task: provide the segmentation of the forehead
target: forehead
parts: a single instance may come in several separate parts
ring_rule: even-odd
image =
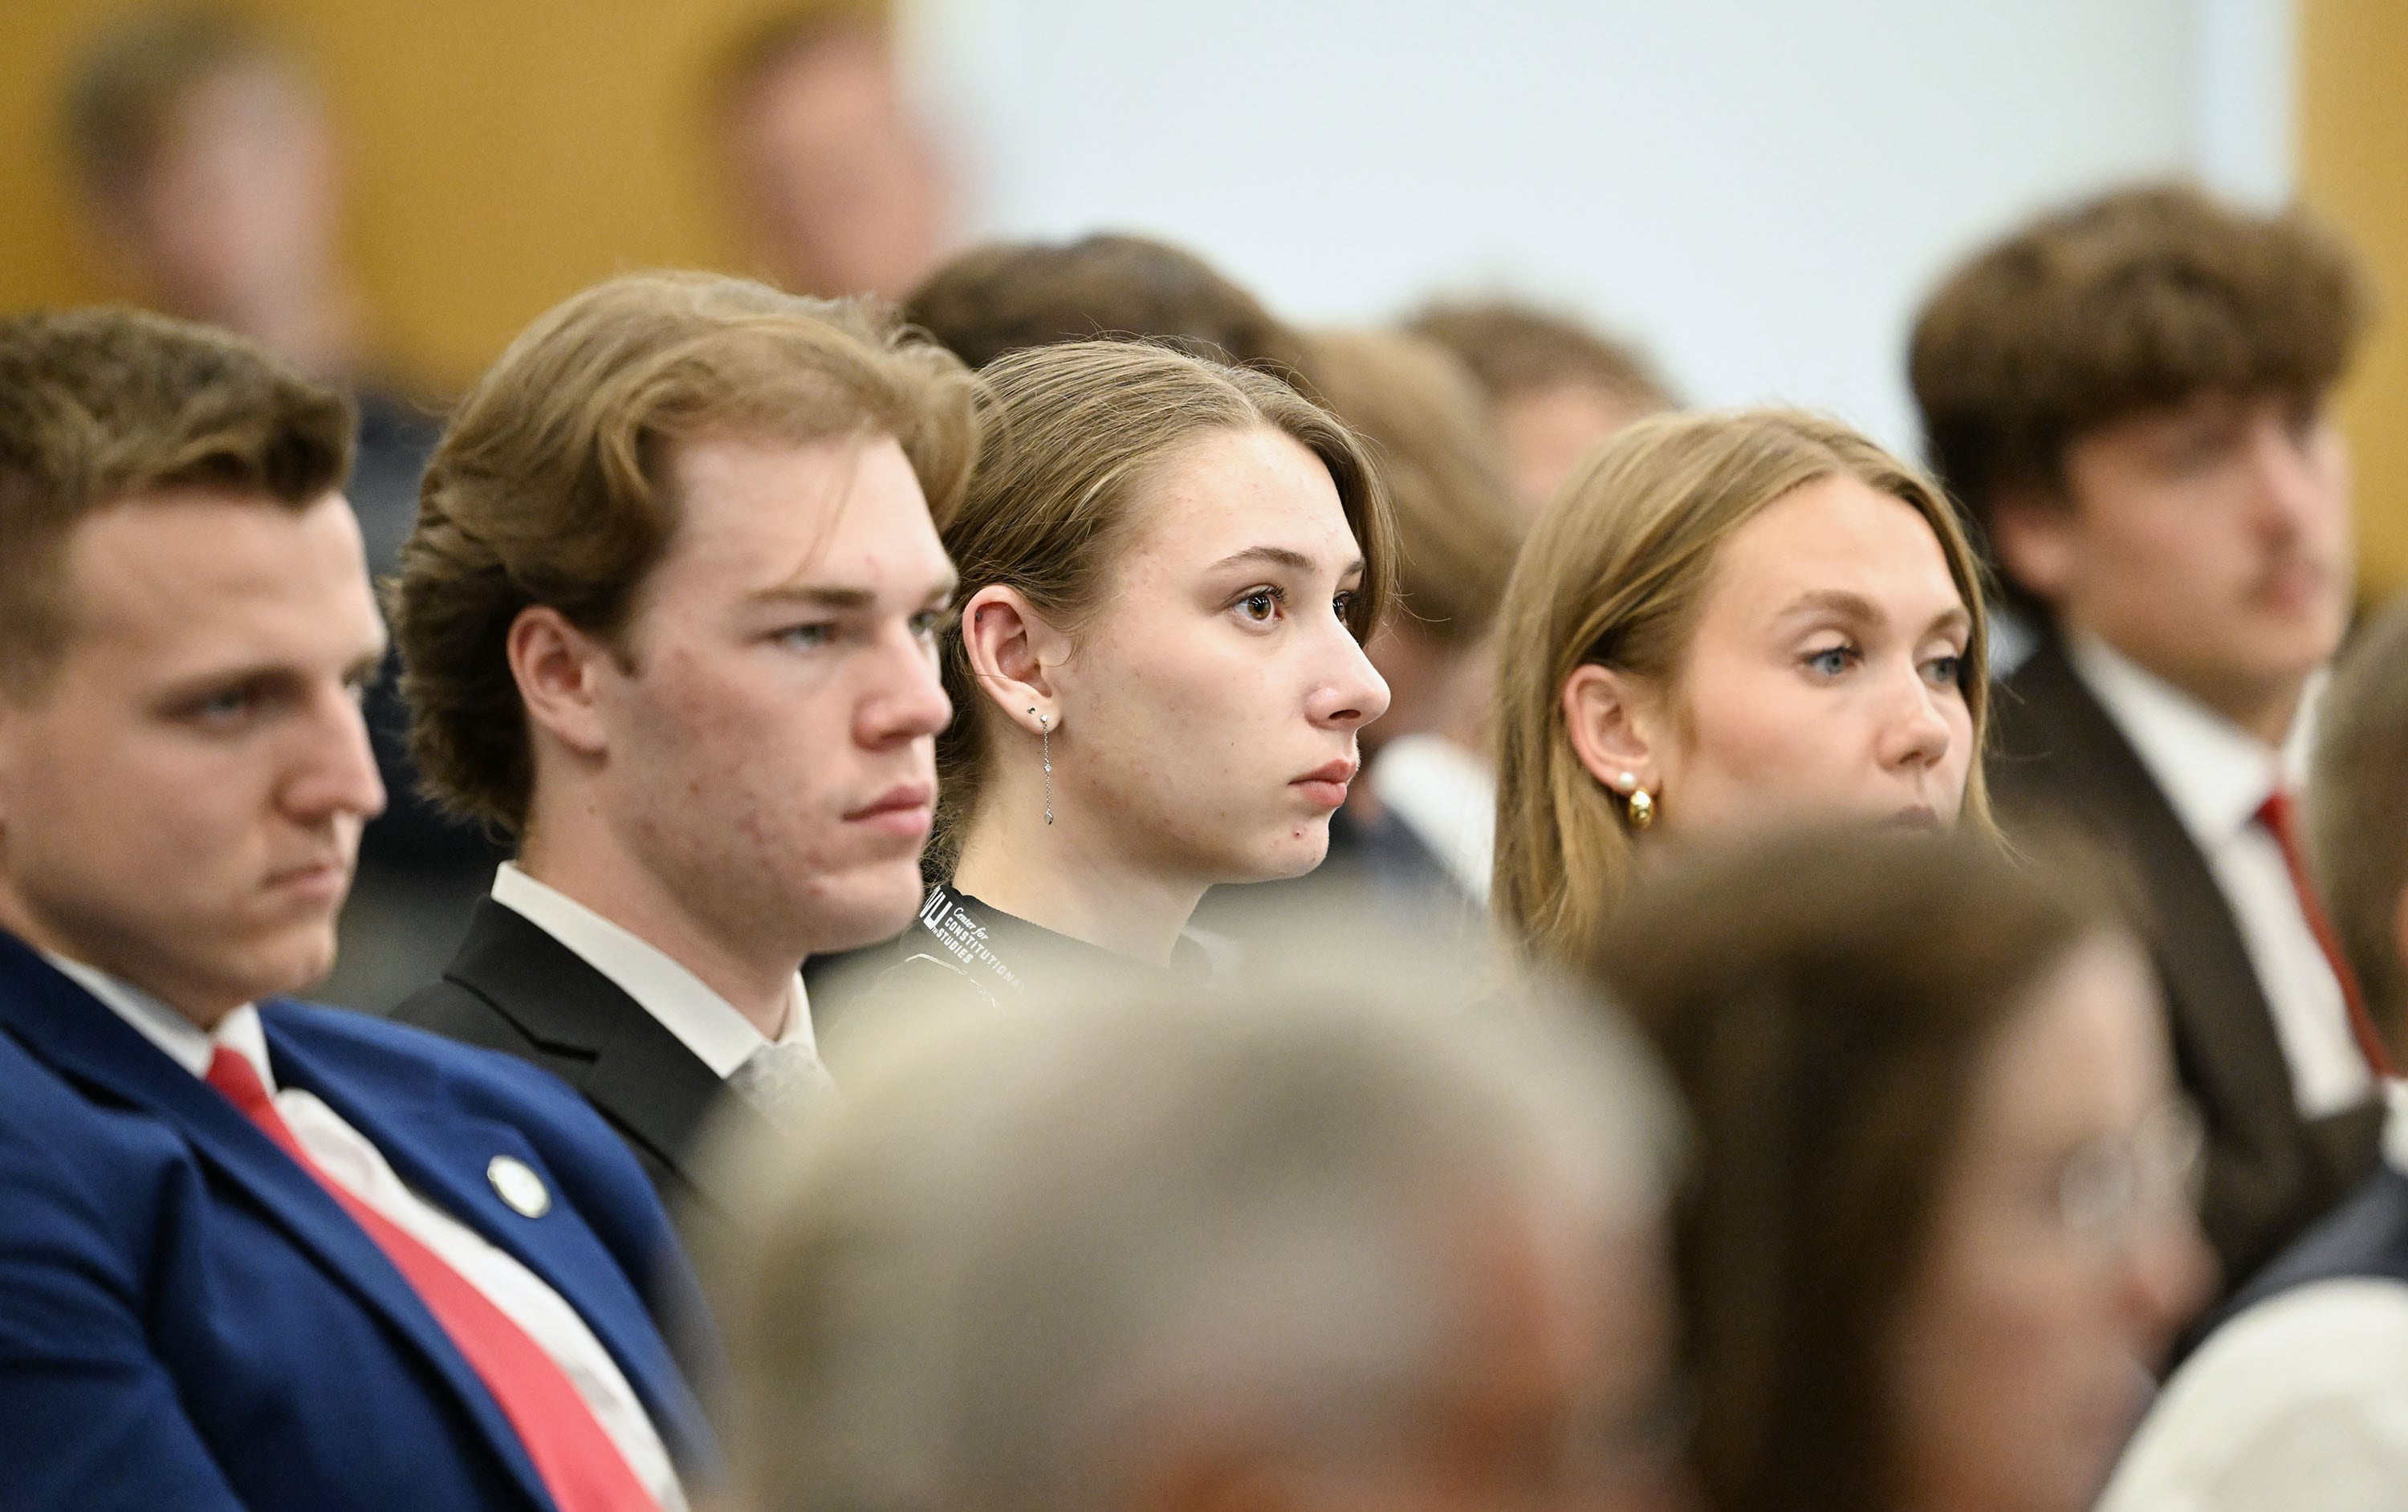
[[[273,500],[194,490],[173,490],[136,495],[85,519],[69,534],[64,553],[72,656],[82,650],[134,656],[164,672],[233,657],[346,666],[381,638],[355,519],[340,494],[331,494],[298,511]]]
[[[2153,974],[2139,949],[2121,937],[2101,934],[2082,941],[2035,977],[2023,1006],[1991,1046],[1978,1098],[1984,1123],[1994,1138],[2010,1144],[2088,1135],[2101,1120],[2111,1121],[2143,1105],[2168,1079],[2165,1047],[2158,1022]]]
[[[1834,591],[1856,593],[1899,615],[1923,620],[1963,605],[1944,551],[1930,523],[1911,505],[1848,477],[1830,477],[1804,485],[1762,509],[1735,531],[1718,554],[1716,597],[1764,614],[1779,613],[1799,593]]]
[[[1265,427],[1240,430],[1217,429],[1190,439],[1158,458],[1140,481],[1131,501],[1136,525],[1121,560],[1125,572],[1192,570],[1256,546],[1277,546],[1300,551],[1326,564],[1333,574],[1352,564],[1360,552],[1327,467],[1306,447],[1282,431]]]
[[[679,521],[669,549],[654,574],[660,589],[717,586],[746,592],[765,590],[807,576],[868,577],[918,593],[950,570],[917,478],[898,443],[887,436],[848,436],[806,443],[708,435],[683,444],[671,456],[672,481],[679,503]]]

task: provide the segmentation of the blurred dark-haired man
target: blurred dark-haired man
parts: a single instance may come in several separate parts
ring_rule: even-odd
[[[1656,412],[1678,407],[1668,384],[1641,351],[1572,318],[1516,300],[1436,301],[1410,320],[1409,330],[1447,349],[1470,370],[1488,396],[1514,473],[1517,492],[1526,512],[1534,517],[1584,455],[1626,426]]]
[[[2332,1212],[2264,1269],[2227,1307],[2203,1344],[2172,1380],[2132,1447],[2104,1505],[2106,1512],[2152,1512],[2175,1505],[2203,1512],[2280,1512],[2309,1505],[2325,1512],[2378,1512],[2396,1505],[2408,1476],[2408,1089],[2389,1088],[2382,1163]],[[2362,631],[2331,680],[2319,726],[2310,806],[2316,868],[2329,900],[2334,933],[2364,989],[2368,1008],[2396,1056],[2408,1042],[2408,597],[2395,602]]]
[[[385,649],[356,525],[341,493],[353,418],[339,396],[236,336],[162,317],[103,309],[0,320],[0,1505],[28,1512],[162,1506],[212,1512],[446,1507],[669,1512],[686,1505],[681,1476],[710,1462],[710,1440],[655,1319],[698,1318],[699,1302],[660,1205],[610,1131],[558,1082],[515,1063],[372,1020],[286,1000],[324,975],[362,823],[384,802],[357,700]]]
[[[2342,441],[2325,408],[2362,335],[2366,302],[2350,255],[2300,215],[2239,211],[2186,186],[2123,190],[2036,221],[1973,256],[1926,304],[1913,335],[1911,376],[1935,465],[1981,527],[2009,594],[2041,627],[2041,643],[2001,697],[1992,781],[2009,822],[2071,824],[2132,860],[2147,890],[2178,1059],[2211,1134],[2203,1218],[2232,1283],[2243,1281],[2367,1169],[2379,1120],[2373,1095],[2387,1059],[2328,933],[2300,857],[2295,805],[2309,689],[2341,640],[2352,590],[2349,485]]]

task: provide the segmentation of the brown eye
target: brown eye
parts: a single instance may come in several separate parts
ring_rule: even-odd
[[[1280,596],[1276,590],[1263,589],[1250,593],[1239,601],[1239,607],[1248,620],[1258,623],[1267,623],[1277,617]]]

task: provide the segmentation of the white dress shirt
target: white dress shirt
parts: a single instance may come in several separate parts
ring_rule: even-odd
[[[1455,743],[1438,735],[1412,735],[1396,737],[1382,748],[1369,773],[1372,792],[1436,857],[1466,896],[1484,906],[1490,895],[1496,813],[1496,782],[1484,763]]]
[[[2278,752],[2091,635],[2068,637],[2067,649],[2075,670],[2125,735],[2205,858],[2238,922],[2242,938],[2268,1003],[2302,1115],[2317,1118],[2362,1103],[2374,1094],[2373,1077],[2354,1035],[2340,984],[2304,914],[2280,844],[2255,815],[2275,791],[2294,791],[2305,763],[2310,701],[2304,700],[2286,748]]]
[[[696,976],[651,943],[505,861],[498,869],[491,896],[540,928],[614,983],[724,1081],[754,1051],[772,1043],[740,1012]],[[777,1045],[801,1045],[818,1061],[805,986],[797,973]]]
[[[2408,1505],[2408,1285],[2382,1278],[2348,1277],[2308,1284],[2251,1307],[2214,1332],[2169,1382],[2115,1473],[2098,1512],[2395,1512]],[[2408,1095],[2395,1083],[2384,1139],[2384,1158],[2394,1170],[2408,1172]]]
[[[218,1048],[229,1048],[248,1060],[296,1141],[321,1171],[364,1204],[424,1245],[519,1326],[562,1369],[636,1476],[665,1512],[681,1512],[687,1505],[666,1448],[636,1393],[608,1351],[569,1303],[515,1258],[407,1187],[374,1145],[313,1093],[278,1086],[257,1009],[246,1004],[208,1032],[150,995],[81,963],[51,955],[49,960],[194,1077],[205,1079]]]

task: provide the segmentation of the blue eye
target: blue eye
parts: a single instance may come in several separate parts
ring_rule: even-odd
[[[1856,659],[1858,654],[1854,646],[1839,645],[1808,654],[1804,659],[1804,664],[1816,675],[1828,678],[1836,678],[1845,673]]]
[[[815,622],[788,627],[777,633],[777,638],[799,649],[812,649],[825,646],[834,633],[834,626],[825,622]]]
[[[911,617],[910,629],[915,637],[924,640],[934,639],[939,633],[945,618],[944,611],[932,609],[924,611]]]
[[[1963,674],[1964,657],[1953,654],[1936,658],[1925,663],[1927,678],[1937,686],[1960,686]]]

